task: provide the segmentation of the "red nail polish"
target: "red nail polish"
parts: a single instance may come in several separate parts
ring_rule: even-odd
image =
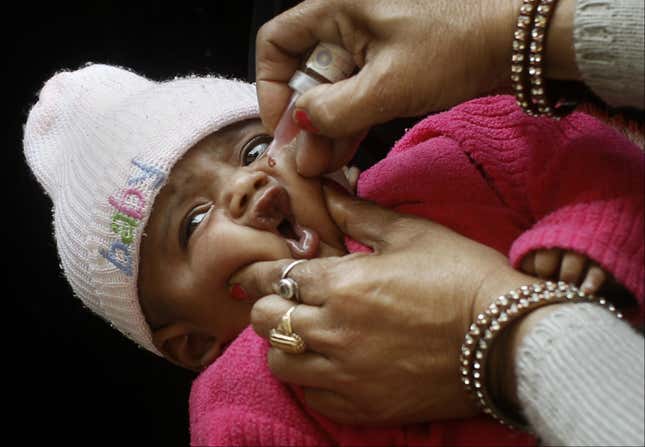
[[[305,110],[301,109],[295,109],[293,116],[294,120],[300,128],[308,132],[313,133],[319,133],[318,129],[314,127],[309,116]]]
[[[236,300],[245,300],[249,298],[249,296],[245,289],[238,283],[231,285],[230,293],[232,298]]]

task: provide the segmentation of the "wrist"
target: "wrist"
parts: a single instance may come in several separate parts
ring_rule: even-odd
[[[518,352],[523,340],[539,322],[552,312],[567,304],[553,304],[535,310],[514,322],[502,332],[492,346],[489,354],[490,358],[487,369],[488,378],[487,385],[493,400],[509,414],[521,414],[521,407],[518,397],[517,387],[516,362]]]
[[[488,384],[494,397],[505,403],[512,410],[518,408],[517,401],[516,384],[514,368],[514,356],[521,336],[526,333],[527,328],[519,324],[515,324],[502,333],[490,353],[489,380]],[[475,321],[477,316],[485,311],[492,302],[509,291],[531,283],[536,282],[536,278],[527,275],[513,269],[509,264],[506,269],[497,269],[487,275],[477,292],[471,315],[470,322]],[[531,314],[517,322],[518,323],[528,318]],[[523,332],[518,332],[519,328]],[[529,323],[535,320],[531,319]]]
[[[487,34],[492,37],[487,44],[487,48],[491,49],[488,69],[493,75],[493,84],[490,89],[491,90],[508,87],[510,82],[509,77],[509,65],[511,61],[513,37],[520,8],[524,0],[500,0],[492,5],[495,11],[499,11],[498,19],[491,21],[490,18],[491,6],[481,9],[483,23],[487,24],[490,28]]]
[[[487,385],[491,391],[492,397],[503,405],[505,409],[513,413],[518,412],[517,390],[514,363],[516,351],[522,338],[530,328],[532,324],[540,318],[543,309],[538,309],[515,323],[500,334],[490,352],[490,360],[487,367],[488,377]],[[497,268],[487,274],[477,290],[469,322],[476,321],[477,316],[485,311],[496,299],[509,291],[537,281],[535,278],[513,269],[509,264],[502,269]],[[537,313],[536,317],[531,316]]]
[[[559,0],[556,5],[549,27],[546,42],[545,74],[549,79],[580,81],[580,74],[576,63],[575,56],[574,40],[573,40],[575,21],[576,0]]]
[[[563,282],[541,281],[536,283],[523,285],[496,298],[485,311],[476,317],[465,336],[460,355],[460,372],[462,381],[468,391],[477,401],[482,410],[502,423],[518,429],[531,431],[520,409],[515,368],[518,361],[521,346],[528,335],[536,330],[535,326],[550,313],[555,311],[560,305],[555,303],[595,303],[613,313],[621,320],[622,316],[610,302],[603,298],[585,293],[574,285]]]
[[[512,81],[512,88],[518,104],[530,116],[549,116],[555,118],[562,117],[574,110],[584,91],[572,86],[579,77],[576,64],[573,43],[573,31],[575,11],[575,0],[523,0],[513,41],[513,52],[510,77]],[[565,80],[557,83],[549,83],[547,78]]]
[[[500,296],[505,294],[509,291],[524,285],[535,283],[539,280],[514,269],[507,263],[502,269],[498,267],[488,272],[484,277],[476,292],[469,322],[475,321],[476,317],[487,309],[489,305],[495,301]]]

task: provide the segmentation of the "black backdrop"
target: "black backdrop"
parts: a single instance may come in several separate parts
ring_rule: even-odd
[[[160,80],[191,73],[201,74],[217,72],[253,81],[253,47],[255,30],[263,22],[295,1],[212,0],[195,5],[182,2],[164,6],[133,3],[127,6],[103,0],[95,0],[77,5],[26,3],[3,15],[5,41],[9,43],[5,59],[5,118],[8,130],[4,149],[3,178],[9,203],[3,212],[4,258],[6,306],[2,320],[5,331],[2,367],[5,372],[3,405],[9,417],[3,416],[4,434],[26,445],[56,441],[66,445],[189,445],[187,399],[193,376],[138,348],[80,305],[60,272],[52,232],[50,203],[27,168],[22,151],[22,126],[42,84],[59,69],[76,69],[86,62],[108,63],[126,66],[153,79]],[[367,140],[372,150],[356,162],[363,167],[371,164],[411,121],[401,121],[388,129],[377,129]]]
[[[212,1],[193,6],[181,2],[164,6],[133,3],[129,6],[95,0],[73,6],[56,3],[20,7],[19,13],[5,15],[3,22],[15,20],[18,25],[9,37],[9,63],[6,68],[9,128],[3,155],[9,159],[4,168],[11,203],[4,211],[4,235],[10,246],[3,260],[9,273],[6,281],[9,306],[4,315],[6,333],[3,367],[10,377],[5,382],[5,405],[10,419],[3,418],[4,430],[27,446],[56,440],[65,445],[188,445],[187,397],[193,375],[171,365],[140,349],[83,308],[60,273],[52,232],[49,201],[31,175],[24,161],[21,144],[23,123],[44,82],[59,69],[74,69],[89,61],[127,66],[153,79],[161,80],[191,73],[219,72],[249,80],[250,43],[257,21],[283,5],[265,2],[254,9],[254,1]]]

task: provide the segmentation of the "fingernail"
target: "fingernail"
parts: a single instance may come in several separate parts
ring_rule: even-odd
[[[586,278],[585,279],[582,284],[581,283],[580,289],[583,293],[590,294],[591,294],[595,291],[595,287],[592,281],[591,281]]]
[[[241,300],[245,300],[249,298],[249,296],[245,289],[238,283],[231,285],[230,292],[230,294],[233,299],[243,301]]]
[[[293,119],[300,128],[308,132],[317,134],[320,130],[314,127],[308,114],[304,109],[296,108],[293,114]]]

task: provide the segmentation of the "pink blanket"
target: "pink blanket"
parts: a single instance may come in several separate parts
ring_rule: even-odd
[[[471,101],[446,112],[425,119],[403,137],[385,159],[361,175],[358,189],[359,195],[401,212],[429,218],[509,255],[511,262],[516,268],[524,255],[535,249],[557,247],[579,251],[598,262],[636,297],[641,319],[644,290],[643,197],[644,153],[616,132],[591,117],[577,112],[560,121],[533,118],[523,115],[510,97],[500,96]],[[266,365],[267,343],[247,328],[222,355],[194,381],[190,399],[191,441],[193,445],[379,445],[533,445],[533,438],[506,429],[485,417],[391,428],[373,428],[342,426],[331,422],[304,407],[298,390],[280,383],[270,373]],[[360,244],[349,242],[349,250],[361,249]]]

